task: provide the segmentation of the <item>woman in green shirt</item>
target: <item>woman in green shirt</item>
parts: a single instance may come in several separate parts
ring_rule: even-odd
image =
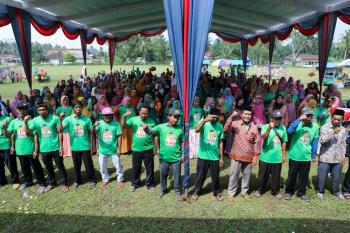
[[[60,104],[61,106],[56,109],[56,114],[58,117],[62,113],[66,114],[65,115],[65,117],[72,115],[73,107],[69,105],[69,100],[68,96],[64,95],[62,97],[61,95]],[[63,132],[63,155],[66,156],[71,156],[70,139],[69,130],[67,129],[66,128]]]

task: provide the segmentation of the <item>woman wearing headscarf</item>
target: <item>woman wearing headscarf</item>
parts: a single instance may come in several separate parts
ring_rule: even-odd
[[[312,99],[314,98],[313,94],[308,94],[305,98],[301,103],[298,108],[297,115],[300,116],[301,112],[301,111],[304,107],[308,106],[308,102]]]
[[[233,98],[231,90],[230,88],[226,88],[224,91],[224,94],[223,92],[225,99],[225,104],[229,105],[227,106],[232,106],[232,104],[234,101],[234,96]]]
[[[181,108],[181,104],[179,100],[173,100],[172,103],[172,107],[169,107],[167,106],[166,114],[168,114],[168,113],[173,111],[174,110],[178,110],[180,113],[180,117],[177,123],[177,125],[182,125],[183,123],[183,112]]]
[[[274,111],[278,110],[282,113],[283,117],[281,123],[285,125],[285,127],[288,127],[289,122],[287,107],[285,106],[283,96],[280,94],[278,94],[272,102],[268,110],[269,117]]]
[[[204,117],[208,116],[212,107],[213,108],[215,107],[215,103],[214,98],[210,97],[207,97],[205,104],[204,103],[203,109]]]
[[[98,119],[100,120],[102,116],[101,114],[103,109],[106,107],[110,107],[110,106],[105,95],[101,94],[103,95],[100,95],[98,100],[95,106],[96,109],[99,115],[98,114]]]
[[[288,125],[290,125],[295,119],[296,121],[297,116],[296,109],[295,101],[294,103],[293,98],[291,94],[288,94],[286,100],[286,104],[285,104],[287,108],[288,116]]]
[[[112,106],[116,106],[120,104],[123,98],[123,96],[124,92],[121,84],[119,83],[117,83],[117,85],[114,90],[115,95],[112,100],[111,104]]]
[[[136,115],[135,112],[133,105],[132,107],[131,99],[129,96],[125,96],[122,101],[122,102],[119,106],[114,109],[114,114],[116,119],[120,121],[123,115],[128,111],[132,113],[125,119],[126,121],[130,118]],[[129,126],[128,128],[126,125],[122,128],[122,139],[120,147],[120,153],[122,154],[126,154],[131,152],[132,136],[132,130]]]
[[[260,128],[266,123],[265,108],[263,102],[262,96],[259,94],[257,94],[254,99],[253,102],[252,106],[253,114],[253,121],[258,128]]]
[[[69,100],[68,96],[62,95],[60,101],[60,105],[56,110],[56,115],[59,116],[63,113],[64,113],[65,117],[69,116],[71,115],[73,110],[72,106],[69,105]],[[71,156],[70,143],[70,138],[69,129],[64,129],[63,133],[59,136],[61,137],[62,135],[63,145],[63,152],[64,156]]]
[[[24,101],[23,95],[21,91],[17,91],[15,95],[13,100],[10,104],[11,111],[14,117],[16,118],[18,117],[17,110],[17,104]]]

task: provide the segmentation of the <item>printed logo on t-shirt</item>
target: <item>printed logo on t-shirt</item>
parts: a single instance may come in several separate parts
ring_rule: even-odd
[[[44,125],[41,129],[41,133],[42,137],[50,137],[51,136],[51,132],[50,128],[46,125]]]
[[[17,130],[17,134],[18,138],[27,138],[27,135],[23,127],[21,126],[19,126]]]
[[[305,131],[303,135],[300,139],[300,143],[304,145],[308,145],[309,143],[310,136],[308,131]]]
[[[273,145],[281,145],[281,142],[278,136],[276,135],[275,134],[273,141]]]
[[[136,135],[138,138],[142,138],[146,137],[146,134],[143,128],[143,125],[140,125],[137,130]]]
[[[74,127],[74,136],[82,136],[84,135],[84,131],[83,127],[79,124],[76,124]]]
[[[193,117],[194,121],[199,121],[200,119],[200,113],[195,113]]]
[[[217,136],[214,130],[210,130],[207,136],[207,143],[214,144],[216,143]]]
[[[108,142],[112,141],[112,133],[108,130],[110,129],[106,129],[103,133],[103,141]]]
[[[175,146],[176,144],[176,140],[175,136],[173,132],[169,132],[167,136],[166,135],[165,144],[168,146]]]

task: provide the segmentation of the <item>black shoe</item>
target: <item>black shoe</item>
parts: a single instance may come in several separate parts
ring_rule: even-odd
[[[292,199],[292,195],[290,193],[286,193],[284,197],[286,201],[287,200],[291,200]]]
[[[304,195],[297,197],[304,201],[309,202],[310,200],[309,196],[308,196],[304,194]]]

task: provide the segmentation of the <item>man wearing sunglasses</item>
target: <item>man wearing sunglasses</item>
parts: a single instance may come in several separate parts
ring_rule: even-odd
[[[299,176],[299,181],[297,193],[297,197],[305,201],[310,201],[310,198],[306,194],[306,187],[308,182],[308,178],[311,165],[311,160],[315,165],[317,161],[316,159],[318,142],[319,134],[319,129],[318,124],[312,123],[313,115],[313,110],[307,106],[302,109],[302,115],[289,126],[287,132],[292,135],[292,139],[291,146],[289,153],[289,166],[288,177],[286,185],[285,194],[285,200],[291,200],[293,194],[295,190],[296,181]]]

